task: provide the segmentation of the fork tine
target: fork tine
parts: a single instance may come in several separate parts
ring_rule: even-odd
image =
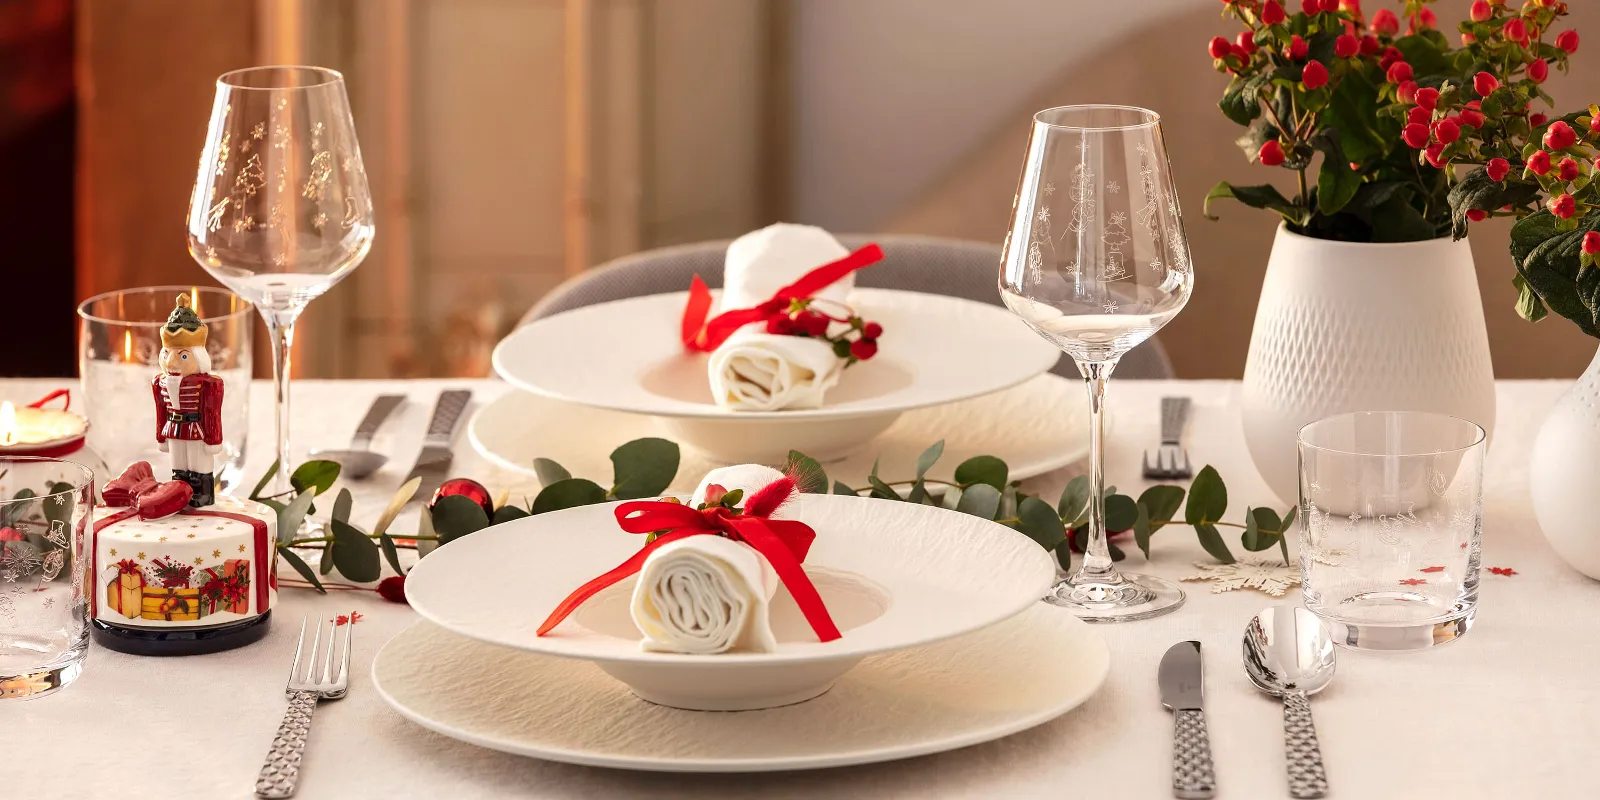
[[[1192,471],[1192,467],[1186,450],[1180,450],[1179,454],[1181,458],[1181,463],[1180,470],[1185,473],[1188,473]]]
[[[349,663],[351,639],[353,635],[353,629],[356,611],[353,611],[350,617],[351,621],[346,627],[346,632],[345,641],[340,663],[338,677],[339,682],[344,682],[347,678]]]
[[[301,658],[304,639],[308,618],[303,616],[301,630],[297,637],[297,645],[294,657],[291,666],[291,672],[289,678],[289,683],[292,684],[299,680],[300,668],[302,663]]]
[[[319,664],[317,658],[319,650],[321,623],[313,628],[312,648],[309,653],[306,674],[303,680],[308,683],[316,683]]]
[[[1157,474],[1159,470],[1156,465],[1152,463],[1151,453],[1148,450],[1143,453],[1143,461],[1142,466],[1145,473],[1152,476]]]
[[[1161,470],[1164,476],[1169,476],[1175,468],[1170,450],[1163,448],[1160,453],[1159,459],[1161,466]]]

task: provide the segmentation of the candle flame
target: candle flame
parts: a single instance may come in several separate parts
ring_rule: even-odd
[[[201,312],[199,300],[198,287],[191,287],[190,291],[191,307],[198,316],[204,317],[203,313]]]
[[[9,401],[0,402],[0,444],[10,445],[15,443],[16,433],[16,412],[13,403]]]
[[[124,343],[123,347],[125,363],[132,362],[132,358],[133,344],[131,330],[124,330]]]

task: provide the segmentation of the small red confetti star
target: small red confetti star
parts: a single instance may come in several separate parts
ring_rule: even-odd
[[[1463,550],[1467,549],[1468,545],[1467,543],[1463,542],[1458,545],[1459,549]]]
[[[353,612],[349,615],[340,615],[334,619],[335,626],[343,626],[349,624],[359,623],[364,617],[358,612]]]
[[[1435,573],[1445,571],[1445,566],[1429,566],[1418,570],[1423,573]]]
[[[1406,586],[1416,586],[1428,583],[1425,579],[1415,578],[1410,578],[1408,579],[1400,580],[1399,583]]]
[[[1494,567],[1490,567],[1489,570],[1492,574],[1502,576],[1512,576],[1518,574],[1513,568]]]

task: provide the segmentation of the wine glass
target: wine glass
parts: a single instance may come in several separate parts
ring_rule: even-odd
[[[1189,255],[1157,113],[1127,106],[1083,105],[1047,109],[1036,114],[1001,264],[1000,286],[1003,303],[1038,333],[1072,357],[1086,380],[1092,417],[1088,546],[1080,570],[1058,583],[1046,601],[1069,608],[1088,622],[1112,622],[1147,618],[1174,610],[1185,601],[1177,585],[1157,577],[1119,573],[1109,555],[1104,522],[1103,405],[1107,380],[1121,356],[1156,332],[1185,306],[1194,284]]]
[[[288,438],[290,357],[296,320],[308,304],[354,270],[370,250],[375,234],[372,203],[342,75],[330,69],[300,66],[266,66],[227,72],[219,80],[187,218],[189,252],[212,276],[255,305],[267,324],[272,344],[277,455],[276,493],[289,490]]]

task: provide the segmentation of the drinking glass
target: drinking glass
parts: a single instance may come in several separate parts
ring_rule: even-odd
[[[1346,647],[1373,650],[1418,650],[1449,642],[1465,634],[1473,622],[1478,597],[1485,431],[1476,424],[1459,418],[1422,412],[1363,412],[1336,416],[1306,425],[1299,434],[1299,550],[1304,603],[1331,627],[1335,642]]]
[[[1072,357],[1086,381],[1091,409],[1090,504],[1088,545],[1080,570],[1057,584],[1045,601],[1066,607],[1088,622],[1114,622],[1146,618],[1169,612],[1181,605],[1185,594],[1173,583],[1159,578],[1118,572],[1109,554],[1104,523],[1103,412],[1106,384],[1120,356],[1155,333],[1185,306],[1193,285],[1189,253],[1157,113],[1128,106],[1086,105],[1047,109],[1036,114],[1004,250],[999,283],[1004,304],[1036,332]]]
[[[156,360],[161,348],[159,332],[174,307],[177,295],[186,294],[208,329],[207,346],[212,373],[224,378],[222,464],[218,472],[219,490],[226,491],[238,485],[246,453],[250,383],[253,369],[253,318],[251,306],[238,295],[218,287],[160,286],[114,291],[89,298],[77,307],[80,320],[79,369],[85,413],[90,420],[87,443],[105,458],[113,478],[134,461],[149,461],[161,475],[169,460],[161,454],[155,441],[152,379],[162,370]]]
[[[289,376],[294,324],[307,305],[355,269],[370,250],[375,234],[372,203],[342,75],[330,69],[300,66],[269,66],[224,73],[219,79],[187,219],[189,252],[204,268],[225,285],[254,304],[267,322],[273,358],[276,458],[285,467],[276,472],[276,493],[289,490]]]
[[[36,697],[55,692],[79,676],[88,648],[88,595],[94,582],[88,572],[92,559],[87,555],[86,534],[93,509],[93,476],[88,468],[69,461],[42,458],[0,457],[0,699]]]

